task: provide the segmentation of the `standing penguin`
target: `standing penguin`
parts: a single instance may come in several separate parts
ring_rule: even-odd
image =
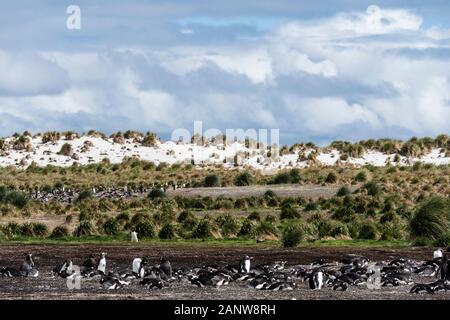
[[[320,290],[322,288],[323,284],[323,272],[321,271],[315,270],[317,271],[313,271],[309,278],[309,285],[310,289],[316,289]]]
[[[138,279],[143,279],[145,275],[145,270],[144,265],[145,265],[144,261],[140,258],[136,258],[133,260],[132,267],[132,272],[134,276]]]
[[[443,280],[450,280],[450,269],[449,271],[450,266],[448,260],[448,255],[446,254],[450,251],[447,250],[447,253],[446,252],[443,256],[440,267],[440,278]]]
[[[106,273],[106,253],[102,252],[104,253],[102,253],[97,266],[97,270],[100,274],[105,275]]]
[[[249,273],[251,268],[251,261],[252,257],[250,257],[247,255],[243,257],[239,263],[239,269],[238,267],[239,273]]]

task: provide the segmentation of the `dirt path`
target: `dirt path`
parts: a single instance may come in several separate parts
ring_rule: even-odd
[[[277,195],[282,197],[295,196],[301,196],[307,198],[315,199],[319,197],[329,198],[335,195],[341,186],[304,185],[297,185],[294,184],[290,185],[263,185],[255,186],[233,187],[196,188],[184,188],[173,190],[167,190],[167,196],[182,196],[186,197],[205,196],[215,197],[224,196],[235,198],[262,195],[268,190],[274,191]],[[354,186],[348,188],[353,192],[357,188]]]
[[[164,255],[170,259],[174,268],[199,266],[207,264],[235,264],[244,254],[253,255],[255,264],[267,263],[279,260],[287,260],[289,264],[308,264],[319,258],[338,260],[348,254],[362,254],[373,260],[388,260],[398,257],[404,257],[419,260],[428,259],[431,254],[429,249],[404,248],[400,249],[388,248],[373,248],[369,249],[351,248],[305,248],[287,249],[275,247],[269,248],[238,247],[186,246],[101,245],[0,245],[0,266],[17,266],[28,252],[32,252],[35,257],[35,263],[40,271],[40,276],[36,278],[0,278],[0,298],[7,299],[151,299],[450,299],[450,294],[440,293],[433,295],[412,295],[408,293],[410,286],[388,287],[377,290],[370,290],[366,288],[352,287],[346,292],[337,292],[327,288],[320,290],[309,290],[304,282],[297,289],[290,291],[259,291],[244,287],[237,283],[232,283],[228,286],[219,288],[195,288],[189,282],[173,283],[161,290],[150,291],[135,283],[122,289],[113,292],[101,289],[97,279],[83,280],[80,290],[69,290],[64,279],[50,277],[50,272],[52,268],[66,258],[72,258],[75,264],[79,264],[92,253],[107,252],[108,268],[123,267],[129,266],[134,257],[148,256],[156,264],[160,256]],[[421,279],[420,281],[430,282],[430,279]]]

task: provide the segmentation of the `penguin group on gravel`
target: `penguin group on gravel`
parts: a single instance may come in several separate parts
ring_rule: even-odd
[[[138,284],[150,290],[162,289],[177,283],[194,286],[199,288],[208,287],[216,288],[226,286],[232,283],[239,286],[260,290],[274,291],[295,290],[303,286],[312,290],[348,291],[355,287],[377,285],[379,289],[387,287],[411,286],[409,292],[413,294],[427,293],[432,294],[437,292],[450,290],[450,264],[448,260],[449,251],[437,250],[433,252],[432,259],[423,261],[418,261],[402,258],[396,258],[389,261],[370,261],[367,257],[356,255],[348,255],[337,261],[329,261],[325,259],[314,260],[310,265],[287,265],[287,261],[276,261],[272,263],[254,265],[252,257],[245,255],[234,265],[219,265],[213,264],[186,268],[174,269],[168,258],[163,256],[152,264],[152,258],[146,257],[135,257],[126,268],[119,268],[107,263],[106,252],[96,255],[92,254],[82,264],[79,269],[71,259],[64,260],[52,269],[53,278],[68,278],[79,276],[87,281],[96,281],[101,288],[108,290],[117,290],[132,284]],[[9,277],[36,277],[40,274],[34,263],[32,254],[28,254],[19,268],[7,267],[0,268],[0,276]],[[423,283],[422,279],[433,279],[428,283]]]

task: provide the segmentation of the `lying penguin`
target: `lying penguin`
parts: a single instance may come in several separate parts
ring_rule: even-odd
[[[76,275],[76,271],[74,270],[72,261],[71,259],[67,259],[61,264],[55,267],[52,271],[53,277],[58,276],[62,278],[68,278],[72,277]]]
[[[21,265],[19,269],[8,267],[0,269],[0,273],[2,276],[11,277],[38,277],[39,273],[39,272],[35,267],[34,262],[32,256],[32,254],[28,254],[25,260]]]
[[[82,264],[83,268],[81,272],[82,277],[93,277],[98,275],[102,276],[106,274],[106,253],[102,252],[100,257],[98,261],[96,261],[94,255],[92,255]]]

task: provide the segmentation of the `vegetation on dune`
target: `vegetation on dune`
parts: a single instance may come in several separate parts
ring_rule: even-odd
[[[244,239],[248,241],[277,241],[283,244],[287,238],[296,240],[294,236],[285,237],[289,226],[300,226],[302,232],[301,243],[328,241],[412,241],[412,245],[442,245],[449,240],[448,199],[450,192],[450,166],[437,166],[418,164],[410,167],[402,166],[373,167],[367,166],[360,168],[344,167],[312,167],[282,171],[275,175],[265,177],[256,171],[226,170],[221,166],[199,170],[190,165],[157,165],[134,159],[127,159],[121,164],[112,164],[107,161],[97,164],[64,168],[49,166],[43,168],[31,165],[25,171],[12,168],[0,168],[0,217],[6,220],[0,226],[0,237],[5,240],[12,240],[23,237],[33,237],[61,239],[86,239],[90,237],[106,237],[110,239],[129,239],[130,231],[138,231],[140,239],[147,241],[165,240],[214,239]],[[270,190],[260,195],[233,197],[226,196],[212,197],[173,197],[159,188],[152,189],[147,197],[122,199],[98,199],[90,190],[96,186],[137,188],[172,182],[179,185],[183,183],[191,187],[214,186],[231,186],[268,185],[274,190],[273,183],[297,183],[302,185],[331,186],[337,187],[331,196],[310,198],[296,197],[283,197]],[[64,187],[84,190],[73,203],[39,202],[30,198],[29,193],[39,189],[41,193],[51,193]],[[28,223],[33,216],[53,216],[59,219],[61,225],[52,230],[33,226]],[[382,147],[391,150],[400,150],[402,144],[386,142]],[[446,146],[449,140],[441,137],[438,144]],[[423,148],[430,148],[428,141],[422,141]],[[10,222],[10,217],[21,223]]]

